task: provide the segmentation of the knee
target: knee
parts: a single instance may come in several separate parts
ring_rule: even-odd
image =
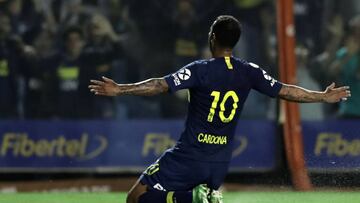
[[[127,203],[138,203],[139,199],[140,196],[146,192],[146,186],[141,184],[138,181],[130,190],[127,195],[126,202]]]
[[[138,193],[134,191],[129,191],[131,192],[128,192],[126,200],[126,203],[139,203],[139,198],[142,194],[143,193]]]
[[[133,192],[130,191],[127,195],[126,199],[126,203],[137,203],[135,196],[133,193]]]
[[[134,191],[129,191],[127,195],[126,202],[127,203],[138,203],[138,198],[136,194],[135,195]]]

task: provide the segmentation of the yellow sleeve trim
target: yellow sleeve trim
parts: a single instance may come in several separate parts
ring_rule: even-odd
[[[166,203],[173,203],[173,196],[174,192],[172,191],[173,192],[168,192],[167,195],[166,199]]]
[[[231,57],[226,56],[225,59],[225,61],[229,70],[230,68],[232,71],[233,67],[231,63],[230,58]]]

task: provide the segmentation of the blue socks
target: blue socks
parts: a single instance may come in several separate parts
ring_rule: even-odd
[[[160,191],[151,189],[146,192],[139,197],[138,203],[192,203],[192,193],[190,190],[189,192],[185,191],[168,191],[170,192],[164,191]]]

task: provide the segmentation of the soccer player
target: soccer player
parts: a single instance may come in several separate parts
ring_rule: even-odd
[[[222,202],[221,196],[217,191],[224,179],[228,169],[231,156],[234,133],[242,107],[251,89],[256,90],[271,97],[276,97],[295,102],[323,102],[332,103],[347,99],[351,94],[348,86],[336,88],[334,83],[328,86],[324,92],[308,90],[294,85],[280,83],[269,75],[257,65],[232,56],[232,49],[239,40],[241,33],[240,22],[231,16],[224,15],[218,17],[211,26],[208,38],[213,58],[206,60],[201,60],[190,63],[176,72],[161,78],[155,78],[132,84],[118,84],[109,78],[103,77],[103,81],[91,80],[90,91],[97,95],[111,96],[134,95],[150,96],[168,92],[172,93],[182,89],[189,89],[190,99],[185,129],[175,146],[163,153],[161,157],[144,172],[128,194],[127,203],[161,203]]]

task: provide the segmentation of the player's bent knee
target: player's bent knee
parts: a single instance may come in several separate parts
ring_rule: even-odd
[[[134,191],[131,191],[127,194],[126,203],[137,203],[138,196],[136,199],[136,197],[133,192]]]
[[[146,186],[141,184],[142,183],[137,182],[132,189],[128,192],[126,200],[126,203],[138,203],[139,198],[142,194],[146,192]]]
[[[127,195],[126,203],[138,203],[139,198],[143,193],[144,192],[139,192],[139,191],[135,189],[136,190],[130,190]]]

